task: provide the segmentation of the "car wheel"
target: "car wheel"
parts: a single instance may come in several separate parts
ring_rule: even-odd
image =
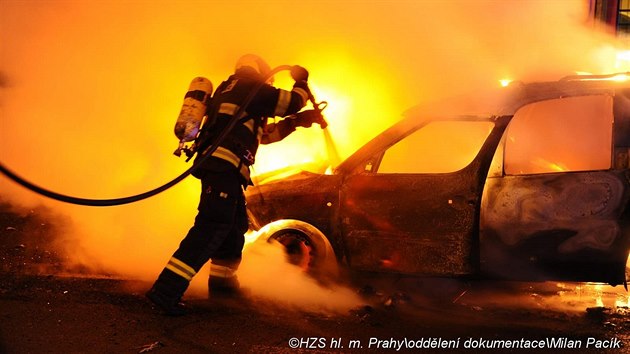
[[[275,240],[284,246],[287,256],[287,258],[290,263],[299,267],[304,271],[311,272],[316,269],[317,265],[318,250],[311,239],[304,233],[294,230],[285,230],[277,233],[270,237],[269,240]]]
[[[289,219],[281,219],[266,225],[256,231],[255,242],[277,242],[284,248],[287,258],[290,263],[299,267],[314,278],[323,281],[334,280],[338,278],[339,274],[339,265],[333,248],[326,236],[318,229],[312,225],[299,220]]]

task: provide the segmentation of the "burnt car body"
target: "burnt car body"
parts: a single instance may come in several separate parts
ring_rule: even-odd
[[[630,237],[630,159],[630,83],[594,76],[578,76],[554,82],[530,83],[512,83],[497,96],[489,112],[478,115],[441,114],[416,108],[406,112],[403,119],[360,148],[328,174],[300,171],[250,187],[246,193],[251,221],[261,240],[277,240],[285,245],[293,262],[309,269],[331,271],[339,264],[351,270],[426,276],[470,277],[485,276],[524,280],[567,280],[625,284]],[[454,161],[460,152],[468,158],[448,166],[429,167],[425,156],[434,154],[434,160]],[[436,135],[453,133],[455,137],[432,140]],[[423,139],[431,141],[418,149],[415,144]]]

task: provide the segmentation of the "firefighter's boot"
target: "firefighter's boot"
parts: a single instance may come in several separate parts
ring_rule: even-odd
[[[209,297],[210,298],[240,297],[241,293],[240,284],[237,276],[233,276],[228,278],[213,277],[211,276],[208,281]]]
[[[163,312],[164,315],[171,316],[181,316],[187,313],[185,306],[181,301],[183,294],[190,283],[182,278],[175,275],[166,268],[160,275],[150,290],[146,293],[146,297]]]
[[[210,269],[210,274],[208,282],[209,299],[217,298],[234,297],[239,297],[241,293],[240,283],[234,269],[232,268],[215,264],[211,264]]]

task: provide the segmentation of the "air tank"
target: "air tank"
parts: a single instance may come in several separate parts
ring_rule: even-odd
[[[206,112],[206,102],[212,96],[213,86],[211,81],[203,77],[195,77],[192,81],[184,98],[184,101],[175,126],[174,131],[175,135],[179,139],[181,144],[195,140],[198,134]]]

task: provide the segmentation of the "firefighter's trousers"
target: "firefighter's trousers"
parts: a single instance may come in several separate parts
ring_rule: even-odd
[[[202,189],[198,211],[194,224],[165,267],[154,284],[152,290],[175,302],[180,300],[192,279],[208,260],[212,259],[211,270],[211,275],[229,277],[233,276],[241,261],[242,251],[244,244],[244,234],[247,230],[248,224],[241,179],[237,171],[233,169],[225,172],[206,171],[201,177]]]

